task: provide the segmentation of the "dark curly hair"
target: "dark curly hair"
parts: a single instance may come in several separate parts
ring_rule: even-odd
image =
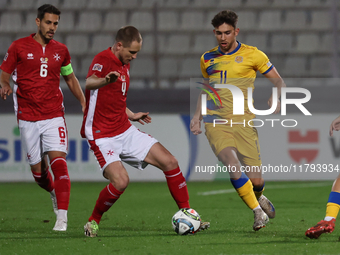
[[[215,15],[211,22],[211,23],[215,29],[225,23],[236,28],[237,23],[238,19],[238,15],[234,12],[230,10],[224,10]]]

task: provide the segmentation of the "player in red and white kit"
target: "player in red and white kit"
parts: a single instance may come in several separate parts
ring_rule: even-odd
[[[164,172],[170,192],[179,208],[190,208],[188,192],[185,179],[174,156],[154,138],[138,130],[135,126],[131,125],[130,121],[137,121],[142,124],[152,122],[148,112],[142,112],[134,113],[126,107],[126,101],[130,79],[129,72],[131,60],[135,59],[142,46],[142,38],[136,27],[128,26],[120,29],[117,33],[114,45],[95,56],[89,69],[86,81],[86,106],[81,133],[82,137],[87,137],[91,149],[99,162],[103,174],[110,182],[100,193],[92,214],[84,227],[85,235],[93,237],[97,235],[99,224],[103,214],[116,202],[123,193],[129,182],[129,176],[121,161],[125,162],[136,168],[142,170],[149,164],[156,166]],[[201,228],[208,228],[207,223]]]
[[[85,106],[85,98],[78,80],[72,70],[70,55],[65,45],[52,39],[57,29],[60,17],[60,11],[52,5],[46,4],[38,8],[36,21],[38,32],[27,37],[16,40],[10,46],[0,67],[1,71],[0,80],[0,95],[4,100],[13,92],[14,105],[15,113],[17,117],[23,146],[27,153],[27,157],[34,178],[38,185],[50,193],[57,219],[53,231],[67,231],[67,212],[69,204],[70,190],[70,181],[66,161],[68,141],[67,131],[64,116],[63,96],[60,86],[60,74],[63,76],[70,90],[79,101],[83,110]],[[52,172],[54,176],[54,181],[49,170],[46,154],[48,155]],[[14,82],[13,91],[10,85],[11,74]]]

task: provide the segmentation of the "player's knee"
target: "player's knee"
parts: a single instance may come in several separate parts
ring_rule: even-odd
[[[233,157],[229,157],[225,155],[219,155],[219,157],[218,157],[221,162],[226,166],[235,167],[239,168],[240,166],[239,160],[237,158]]]
[[[128,175],[124,175],[114,179],[114,180],[111,181],[112,185],[118,190],[120,191],[124,191],[127,187],[129,183],[129,179]]]
[[[258,189],[262,187],[263,187],[264,182],[263,178],[250,178],[250,179],[252,183],[254,188],[258,188]]]
[[[178,162],[176,158],[172,155],[168,157],[166,166],[167,170],[172,170],[178,167]]]

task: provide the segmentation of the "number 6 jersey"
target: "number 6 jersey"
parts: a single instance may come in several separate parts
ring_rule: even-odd
[[[126,100],[130,79],[129,74],[130,64],[123,65],[121,61],[112,53],[111,48],[108,48],[95,56],[89,68],[87,78],[94,74],[99,78],[103,78],[112,71],[116,71],[121,74],[117,81],[106,85],[98,89],[92,90],[85,90],[86,106],[81,132],[82,137],[92,140],[107,137],[117,136],[127,130],[131,125],[131,124],[126,113]]]
[[[36,34],[31,34],[30,36],[16,40],[10,46],[0,67],[5,72],[11,74],[14,82],[13,95],[15,113],[18,119],[29,121],[36,121],[49,119],[57,117],[61,117],[64,115],[63,96],[60,86],[60,78],[61,68],[69,65],[71,61],[70,55],[66,46],[52,39],[48,44],[44,47],[32,37]]]

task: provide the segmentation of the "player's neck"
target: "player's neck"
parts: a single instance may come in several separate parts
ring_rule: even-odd
[[[40,44],[41,44],[42,47],[44,47],[48,44],[50,40],[46,40],[44,37],[43,38],[39,32],[37,33],[33,36],[33,40],[34,39]]]
[[[235,41],[229,50],[225,52],[221,51],[225,54],[227,54],[232,52],[237,48],[238,44],[237,40],[235,40]]]

